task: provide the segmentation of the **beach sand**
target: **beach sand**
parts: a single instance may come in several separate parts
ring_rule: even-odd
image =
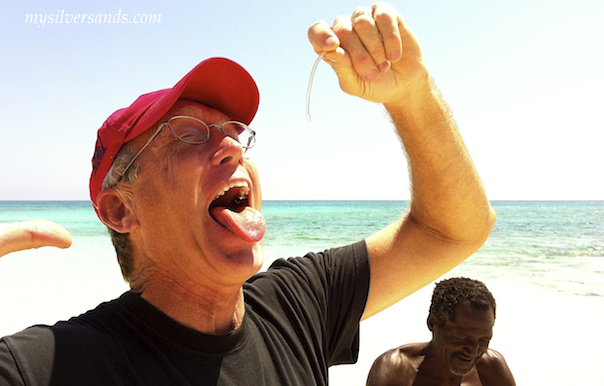
[[[484,281],[496,298],[498,307],[492,347],[504,355],[519,385],[532,386],[604,385],[604,376],[600,368],[604,362],[604,332],[601,328],[601,321],[604,314],[604,296],[573,296],[560,294],[556,291],[531,284],[522,279],[500,278]],[[65,251],[47,248],[8,255],[0,259],[0,336],[11,334],[31,325],[42,323],[48,324],[80,314],[104,301],[115,298],[128,289],[121,277],[112,247],[105,241],[77,240],[78,244]],[[406,343],[430,341],[431,336],[426,324],[433,283],[385,311],[361,323],[361,347],[358,364],[335,366],[330,369],[330,385],[341,386],[364,385],[369,370],[375,358],[385,351]],[[445,277],[472,276],[459,267]]]
[[[0,336],[14,333],[35,324],[53,324],[60,320],[65,320],[94,308],[100,303],[118,297],[129,288],[122,278],[115,255],[109,240],[100,245],[92,238],[88,240],[74,239],[74,245],[68,249],[46,248],[18,252],[0,258]]]

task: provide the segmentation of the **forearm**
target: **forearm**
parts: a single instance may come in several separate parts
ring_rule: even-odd
[[[409,215],[366,239],[371,263],[371,284],[364,319],[395,303],[444,274],[476,251],[488,237],[495,219],[478,175],[446,104],[433,84],[424,65],[419,44],[396,10],[382,1],[369,7],[359,7],[353,15],[336,18],[331,28],[324,22],[315,23],[309,30],[309,37],[317,54],[326,51],[327,62],[337,74],[342,90],[370,101],[383,103],[392,118],[407,153],[412,185],[412,201]],[[380,75],[369,79],[368,75],[376,69],[380,69]],[[390,68],[381,68],[382,63],[390,63]]]
[[[420,224],[448,238],[458,240],[485,239],[492,227],[495,216],[486,196],[482,183],[452,116],[440,93],[426,72],[426,76],[414,82],[413,87],[408,87],[405,94],[394,102],[385,104],[406,150],[411,180],[412,198],[409,214]]]

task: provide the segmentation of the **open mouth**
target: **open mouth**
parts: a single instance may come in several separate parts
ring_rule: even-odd
[[[216,195],[209,208],[210,214],[214,208],[223,207],[234,212],[242,212],[249,204],[249,198],[248,200],[250,189],[248,183],[243,181],[231,183],[223,189],[223,191]]]
[[[260,211],[250,206],[250,184],[246,181],[239,181],[231,183],[218,193],[208,208],[210,216],[219,224],[227,230],[241,239],[250,242],[256,242],[261,240],[266,230],[266,222]]]

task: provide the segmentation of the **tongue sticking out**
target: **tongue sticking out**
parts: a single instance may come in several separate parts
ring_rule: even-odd
[[[234,211],[224,206],[218,206],[210,209],[210,213],[215,220],[242,239],[251,242],[256,242],[262,239],[266,230],[266,223],[262,214],[257,210],[248,206],[245,207],[241,210]]]

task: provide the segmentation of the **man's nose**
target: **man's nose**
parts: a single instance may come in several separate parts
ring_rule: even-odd
[[[467,342],[464,346],[464,352],[468,355],[469,355],[473,357],[477,357],[481,355],[482,351],[478,342]]]
[[[231,162],[242,164],[243,160],[244,149],[237,139],[225,134],[222,129],[216,126],[212,126],[210,129],[210,144],[214,152],[212,159],[212,164],[215,165]]]

